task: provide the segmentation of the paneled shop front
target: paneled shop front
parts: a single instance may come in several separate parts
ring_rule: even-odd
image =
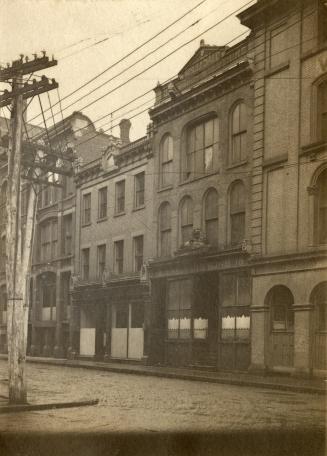
[[[221,369],[246,369],[250,362],[250,318],[249,314],[250,296],[250,278],[243,274],[220,274],[216,272],[210,272],[167,281],[166,310],[166,317],[167,327],[165,358],[167,364],[177,366],[185,366],[196,365],[204,367],[212,366]]]
[[[111,320],[112,324],[111,333],[111,358],[128,359],[133,359],[137,360],[142,359],[144,350],[144,332],[143,328],[144,324],[144,305],[140,302],[131,302],[127,303],[123,303],[113,304],[111,307],[112,311]]]

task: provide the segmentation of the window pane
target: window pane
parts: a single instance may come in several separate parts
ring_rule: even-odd
[[[233,214],[231,217],[231,242],[233,245],[241,243],[244,239],[245,235],[245,214],[243,213],[239,213],[237,214]]]
[[[211,189],[207,194],[205,200],[205,219],[208,220],[215,218],[218,218],[218,195],[216,191],[217,190]]]
[[[214,119],[211,119],[204,124],[204,133],[205,139],[204,146],[205,148],[213,145],[214,141]]]
[[[235,108],[232,115],[232,134],[236,134],[239,133],[240,129],[240,105],[238,104]]]
[[[135,176],[135,205],[136,207],[143,206],[144,204],[144,196],[145,180],[145,176],[144,172],[141,173]]]
[[[163,164],[162,167],[162,186],[166,186],[171,185],[173,176],[172,170],[173,171],[173,165],[172,161],[170,161],[168,162]]]
[[[218,219],[212,219],[206,221],[206,236],[208,243],[212,246],[217,246],[218,244]]]
[[[116,183],[116,213],[124,212],[125,208],[125,181],[121,181],[121,182]]]
[[[213,147],[211,146],[209,147],[207,147],[204,152],[204,157],[205,171],[207,172],[212,170],[213,168]]]

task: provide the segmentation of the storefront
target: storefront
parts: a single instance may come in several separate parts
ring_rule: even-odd
[[[200,366],[231,370],[240,370],[247,369],[250,363],[250,318],[251,282],[249,270],[242,266],[244,255],[240,252],[233,251],[228,255],[216,254],[215,256],[197,255],[192,254],[167,261],[156,261],[151,266],[154,311],[151,329],[151,360],[155,363],[164,363],[175,366]]]

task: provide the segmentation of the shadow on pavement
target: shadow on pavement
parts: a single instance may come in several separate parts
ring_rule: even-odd
[[[45,434],[0,434],[0,454],[8,456],[37,456],[41,455],[54,456],[72,455],[85,456],[101,455],[116,456],[207,456],[319,456],[325,455],[325,436],[323,431],[295,430],[297,431],[275,431],[220,433],[145,433],[141,434],[135,433],[126,434],[122,433],[89,434],[85,433]]]

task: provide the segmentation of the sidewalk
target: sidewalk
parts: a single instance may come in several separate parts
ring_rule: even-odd
[[[27,357],[28,362],[42,364],[90,369],[110,372],[150,376],[206,382],[244,386],[256,387],[307,393],[326,394],[326,380],[317,378],[311,379],[299,378],[290,376],[274,374],[264,375],[255,375],[247,373],[210,371],[186,368],[178,368],[163,366],[148,366],[137,364],[128,364],[108,362],[100,362],[89,360],[73,360],[37,357]],[[0,359],[6,359],[7,355],[0,355]]]

